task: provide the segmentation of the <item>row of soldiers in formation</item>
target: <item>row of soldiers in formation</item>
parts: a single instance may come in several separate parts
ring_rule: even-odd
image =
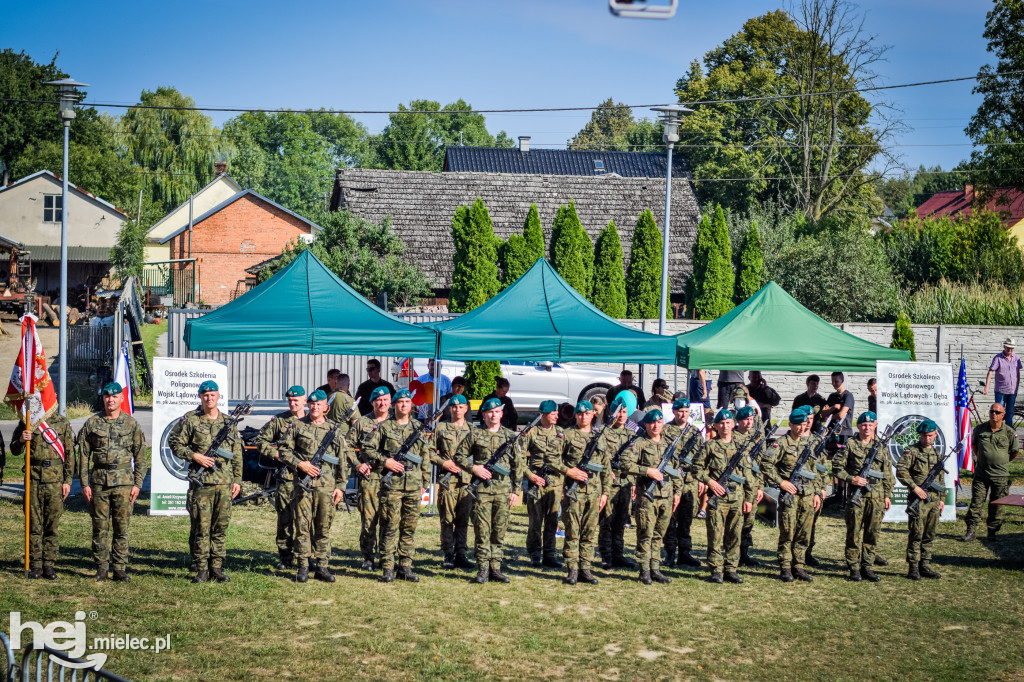
[[[330,404],[322,389],[308,395],[297,385],[286,393],[290,410],[271,419],[260,432],[260,451],[282,465],[276,494],[278,570],[296,567],[296,581],[335,580],[329,570],[331,525],[351,467],[359,479],[360,543],[364,569],[372,571],[378,550],[383,581],[418,580],[413,570],[414,541],[422,494],[435,464],[441,472],[438,500],[445,568],[472,568],[466,556],[469,524],[475,529],[476,582],[509,582],[502,569],[505,532],[524,477],[529,481],[527,548],[534,566],[562,567],[556,555],[556,528],[562,519],[566,583],[598,583],[591,570],[596,544],[606,567],[635,566],[643,584],[671,582],[660,570],[662,542],[671,561],[700,565],[691,555],[690,529],[699,497],[705,494],[714,499],[707,516],[707,560],[712,582],[743,582],[737,568],[748,556],[755,511],[766,483],[794,496],[792,504],[780,505],[778,559],[782,581],[813,580],[804,568],[825,493],[825,476],[816,476],[797,486],[790,481],[801,452],[814,445],[809,408],[791,412],[789,432],[774,443],[767,442],[751,408],[716,413],[708,441],[689,422],[689,401],[675,399],[670,422],[654,407],[633,424],[635,397],[625,391],[609,407],[609,424],[594,424],[594,407],[585,399],[575,406],[576,428],[559,429],[554,401],[542,402],[538,419],[519,436],[501,425],[502,405],[496,398],[482,404],[483,427],[471,427],[465,420],[469,405],[463,395],[450,399],[450,419],[429,432],[413,417],[410,392],[378,389],[371,394],[372,413],[351,421],[351,397],[337,392]],[[104,413],[91,416],[74,440],[67,420],[56,414],[31,431],[15,431],[12,455],[32,442],[30,577],[56,578],[57,526],[74,471],[79,473],[93,522],[93,551],[97,579],[127,581],[128,525],[147,467],[142,458],[144,439],[137,421],[120,411],[121,387],[113,382],[102,389]],[[197,582],[230,580],[223,570],[226,531],[242,479],[242,443],[233,421],[216,407],[220,396],[216,382],[206,381],[199,388],[200,406],[179,419],[168,439],[174,455],[189,463],[190,550]],[[876,457],[871,478],[881,483],[871,486],[860,470],[876,441],[874,413],[866,412],[857,419],[858,434],[831,461],[836,477],[865,491],[858,501],[846,503],[846,558],[851,580],[880,580],[872,570],[882,516],[890,504],[894,479],[885,457]],[[908,578],[939,577],[930,567],[931,547],[944,496],[919,487],[940,456],[933,446],[937,427],[928,419],[918,426],[919,441],[904,451],[895,476],[922,500],[920,513],[910,519],[907,552]],[[624,558],[624,531],[632,510],[638,567]],[[723,476],[737,452],[747,446],[732,476]],[[214,455],[210,445],[224,440]]]

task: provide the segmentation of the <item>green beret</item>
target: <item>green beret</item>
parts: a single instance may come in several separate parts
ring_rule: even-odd
[[[201,383],[199,387],[198,392],[200,394],[211,391],[218,391],[219,389],[217,384],[212,380],[208,380]]]
[[[582,400],[577,403],[575,410],[575,414],[581,413],[587,411],[593,411],[594,408],[591,402],[587,400]]]
[[[866,411],[859,416],[857,420],[857,424],[859,425],[863,423],[872,423],[877,421],[877,417],[874,411]]]
[[[557,412],[558,408],[556,402],[552,400],[545,400],[540,404],[539,409],[539,413],[544,414],[552,413],[553,412]]]
[[[745,419],[753,416],[756,414],[755,410],[750,406],[744,406],[737,411],[735,415],[736,420],[740,420]]]
[[[390,394],[389,390],[384,386],[380,386],[372,391],[370,395],[370,399],[371,401],[386,394]]]
[[[712,423],[720,423],[726,420],[734,419],[734,415],[731,411],[726,409],[721,409],[715,416]]]
[[[412,399],[412,394],[406,388],[401,388],[393,395],[392,399],[396,402],[402,399]]]
[[[678,409],[689,408],[691,405],[690,401],[684,397],[680,397],[682,398],[675,399],[672,404],[672,409],[674,410]]]
[[[327,399],[327,395],[323,390],[317,389],[308,396],[308,400],[311,402],[323,401]]]
[[[468,401],[464,395],[461,394],[457,394],[452,396],[450,400],[449,405],[453,406],[456,405],[468,405]]]
[[[644,425],[653,423],[657,421],[663,421],[663,415],[660,409],[654,408],[646,413],[642,421]]]
[[[926,419],[918,424],[917,429],[917,434],[924,434],[937,431],[938,429],[936,422],[930,419]]]
[[[490,398],[483,403],[481,407],[481,412],[488,411],[495,409],[502,408],[503,406],[502,402],[497,398]]]
[[[789,418],[790,425],[797,425],[806,422],[809,416],[803,408],[798,408],[791,411]]]
[[[294,385],[288,389],[285,393],[285,398],[300,397],[305,396],[305,390],[302,386],[298,385]]]
[[[101,391],[102,396],[118,395],[122,393],[122,387],[116,382],[110,382],[103,387]]]

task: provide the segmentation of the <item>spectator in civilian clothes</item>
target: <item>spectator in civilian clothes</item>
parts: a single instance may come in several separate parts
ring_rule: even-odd
[[[482,400],[484,403],[491,398],[496,398],[502,403],[503,409],[501,420],[501,425],[514,431],[516,430],[518,422],[518,414],[511,399],[507,397],[510,387],[510,381],[502,376],[496,379],[496,389]],[[480,427],[485,428],[485,426],[482,410],[479,419]]]
[[[843,444],[849,436],[854,434],[852,422],[855,400],[853,394],[845,388],[845,375],[841,372],[832,372],[831,381],[835,391],[829,395],[826,401],[826,405],[820,412],[822,419],[832,416],[834,420],[842,421],[842,429],[837,440],[837,444]]]
[[[593,423],[594,425],[604,424],[605,414],[607,406],[606,399],[604,395],[599,394],[594,396],[590,399],[595,412]]]
[[[756,402],[760,409],[762,419],[766,422],[771,421],[771,408],[779,405],[781,398],[777,392],[769,386],[760,371],[750,371],[748,374],[748,394]]]
[[[820,416],[819,411],[826,406],[825,398],[818,393],[818,389],[820,382],[820,376],[813,374],[806,378],[807,391],[797,396],[792,403],[792,410],[806,405],[811,407],[814,420],[814,426],[816,426],[820,420]]]
[[[1016,339],[1008,338],[1003,342],[1003,352],[994,357],[987,374],[983,394],[987,395],[990,387],[991,379],[995,374],[995,402],[1005,406],[1005,424],[1013,425],[1014,408],[1019,385],[1022,364],[1020,359],[1014,352]]]
[[[451,380],[450,392],[441,395],[440,403],[444,403],[445,401],[450,399],[455,395],[459,395],[464,394],[466,387],[466,382],[463,376],[460,375]],[[450,406],[445,409],[444,421],[451,422]]]
[[[338,385],[339,379],[342,374],[339,369],[330,369],[327,374],[327,382],[316,389],[322,391],[330,398],[331,394],[338,390]]]
[[[558,407],[558,411],[557,426],[563,429],[571,427],[575,424],[575,408],[571,403],[563,402]]]
[[[434,395],[450,395],[452,391],[452,381],[446,376],[442,374],[435,376],[435,363],[434,359],[428,359],[427,365],[428,369],[427,373],[416,378],[422,383],[434,383]],[[419,406],[418,417],[422,420],[427,418],[432,413],[433,407],[433,403]],[[440,405],[443,400],[441,400],[437,403]]]
[[[645,411],[653,407],[662,408],[663,403],[672,403],[671,394],[668,387],[668,382],[662,378],[657,378],[652,382],[651,396],[643,407]]]
[[[868,410],[876,414],[877,416],[877,382],[876,378],[870,378],[867,383],[867,387],[869,392],[868,403]]]
[[[383,386],[387,388],[391,396],[394,396],[396,389],[392,384],[381,377],[381,366],[380,361],[375,358],[371,358],[367,360],[366,369],[369,379],[361,383],[357,389],[355,397],[359,403],[358,412],[362,415],[366,415],[372,410],[372,406],[370,402],[370,395],[377,388]]]
[[[720,371],[717,386],[718,392],[717,409],[728,408],[736,388],[744,386],[744,375],[743,371]]]
[[[689,393],[688,397],[691,403],[702,403],[707,410],[711,407],[710,395],[711,387],[711,381],[706,370],[689,370],[689,383],[688,387]]]
[[[635,394],[637,405],[640,406],[644,405],[646,401],[644,394],[641,388],[633,384],[633,373],[629,370],[624,369],[620,373],[620,383],[609,390],[606,395],[608,404],[612,403],[620,392],[624,390],[630,390]],[[573,424],[575,423],[575,419],[573,419]]]

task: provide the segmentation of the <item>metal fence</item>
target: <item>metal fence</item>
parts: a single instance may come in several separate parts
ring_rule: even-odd
[[[183,267],[171,267],[170,264],[161,266],[144,268],[140,281],[141,289],[146,300],[151,305],[155,305],[158,299],[164,306],[182,306],[195,302],[195,270],[194,263],[188,263]]]
[[[114,328],[110,326],[72,325],[68,327],[68,373],[94,373],[111,363],[113,357],[114,339]]]

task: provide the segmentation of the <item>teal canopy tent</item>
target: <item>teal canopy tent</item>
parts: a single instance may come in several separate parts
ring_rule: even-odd
[[[724,316],[698,329],[676,336],[678,365],[696,369],[783,371],[875,371],[875,361],[910,361],[910,351],[893,349],[870,342],[838,329],[804,307],[778,285],[771,282],[742,304]]]
[[[622,324],[595,308],[556,273],[546,260],[540,259],[517,281],[486,303],[469,312],[448,321],[430,324],[439,334],[439,357],[456,360],[475,360],[629,362],[673,365],[676,353],[675,337],[648,333]]]
[[[201,317],[187,322],[184,337],[189,350],[323,354],[435,356],[437,334],[433,330],[397,319],[372,304],[336,276],[309,251],[305,250],[289,264],[268,280],[237,299]]]

